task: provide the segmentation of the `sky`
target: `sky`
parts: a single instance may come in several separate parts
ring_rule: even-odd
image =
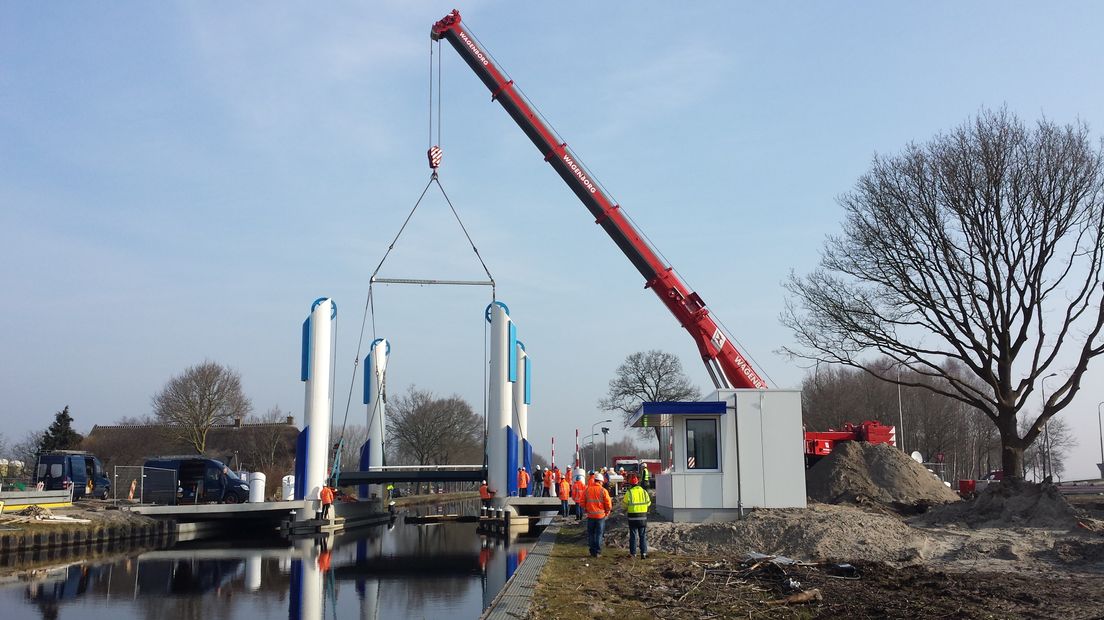
[[[22,3],[0,3],[0,354],[0,429],[11,441],[48,425],[54,412],[69,405],[78,430],[150,413],[150,399],[174,374],[208,359],[234,368],[258,414],[276,405],[301,419],[304,394],[299,378],[301,324],[315,298],[329,296],[338,304],[334,417],[361,424],[365,417],[353,368],[360,335],[390,339],[389,390],[417,388],[482,403],[484,318],[490,292],[481,288],[376,286],[374,313],[364,311],[369,279],[428,179],[430,26],[456,4],[435,2],[226,3],[214,2]],[[1085,120],[1099,137],[1104,126],[1104,84],[1099,79],[1104,9],[1088,1],[1049,5],[1009,2],[848,3],[523,3],[488,0],[459,4],[463,19],[600,181],[738,340],[738,347],[777,388],[798,388],[806,368],[778,352],[794,338],[779,322],[788,274],[813,270],[826,235],[838,232],[842,214],[836,198],[851,188],[876,153],[893,153],[961,123],[985,107],[1006,107],[1026,119]],[[568,189],[450,47],[441,47],[441,180],[495,280],[533,362],[531,431],[537,451],[547,454],[552,436],[566,455],[576,432],[610,416],[596,407],[617,367],[632,352],[658,348],[678,355],[691,379],[704,389],[712,385],[691,341]],[[430,192],[379,272],[386,278],[483,279],[483,271],[439,193]],[[1096,477],[1098,403],[1104,400],[1104,361],[1096,360],[1066,417],[1079,442],[1068,465],[1069,478]]]

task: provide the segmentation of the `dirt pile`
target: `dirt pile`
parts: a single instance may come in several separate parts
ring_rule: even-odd
[[[887,505],[939,504],[958,500],[957,494],[944,484],[923,466],[889,445],[849,441],[835,445],[832,453],[819,461],[806,474],[807,495],[814,500],[827,503],[855,502],[867,499]]]
[[[966,501],[934,508],[928,512],[913,519],[914,523],[929,525],[951,523],[964,523],[972,527],[1028,527],[1058,529],[1076,527],[1080,514],[1052,484],[1037,484],[1021,481],[1005,481],[998,484],[991,485],[978,495]]]
[[[753,551],[767,554],[782,555],[800,560],[866,560],[896,563],[912,563],[941,552],[938,545],[926,532],[909,527],[896,516],[868,512],[856,507],[813,504],[807,509],[766,509],[753,511],[743,521],[699,524],[660,522],[648,523],[648,546],[667,552],[696,555],[734,555],[738,557]],[[627,547],[627,527],[607,530],[606,540],[616,546]]]

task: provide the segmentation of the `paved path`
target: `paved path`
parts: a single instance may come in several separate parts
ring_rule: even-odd
[[[561,525],[559,522],[555,522],[544,530],[533,549],[527,555],[524,561],[514,574],[480,617],[480,620],[517,620],[526,617],[538,576],[549,558]]]

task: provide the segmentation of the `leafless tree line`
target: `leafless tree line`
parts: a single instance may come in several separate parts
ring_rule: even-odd
[[[901,385],[885,382],[865,370],[823,365],[811,371],[802,381],[803,420],[807,430],[841,429],[844,424],[873,420],[897,427],[898,444],[910,452],[919,451],[927,462],[941,461],[947,481],[977,478],[1002,467],[1000,433],[990,419],[976,408],[927,388],[908,385],[915,383],[937,382],[942,379],[921,376],[885,357],[870,364],[877,374],[894,377],[901,371]],[[1064,419],[1051,419],[1048,430],[1050,462],[1057,477],[1062,475],[1069,451],[1076,443]],[[1028,479],[1042,480],[1048,449],[1048,444],[1040,439],[1025,452],[1023,472]],[[1043,404],[1040,400],[1034,412],[1028,411],[1019,419],[1022,427],[1034,422],[1032,415]]]

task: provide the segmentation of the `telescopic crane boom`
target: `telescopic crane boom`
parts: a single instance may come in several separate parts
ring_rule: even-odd
[[[691,290],[659,256],[627,218],[620,207],[607,195],[567,145],[559,141],[555,133],[493,61],[462,23],[459,12],[455,10],[432,26],[431,35],[433,40],[446,39],[489,89],[493,100],[497,100],[596,219],[596,223],[601,226],[645,279],[646,287],[652,289],[694,340],[717,388],[767,388],[766,384],[755,371],[712,317],[699,295]]]

